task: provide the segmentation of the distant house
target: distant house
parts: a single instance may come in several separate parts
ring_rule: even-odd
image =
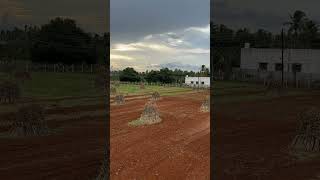
[[[277,78],[281,78],[282,66],[282,49],[255,48],[251,48],[247,43],[246,47],[241,49],[241,62],[240,69],[243,71],[262,74],[265,73],[273,73]],[[308,76],[315,80],[316,79],[320,79],[320,50],[316,49],[284,49],[283,57],[283,68],[285,76],[289,79],[295,74],[300,77],[304,77]]]
[[[210,77],[189,77],[188,74],[185,78],[185,84],[189,86],[196,87],[210,87]]]

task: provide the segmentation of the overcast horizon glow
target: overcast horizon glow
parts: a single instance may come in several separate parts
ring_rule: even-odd
[[[177,68],[185,70],[197,70],[203,64],[209,67],[210,63],[210,27],[209,23],[210,9],[209,0],[201,0],[197,1],[191,0],[168,0],[158,1],[138,0],[134,1],[128,0],[112,0],[110,5],[111,15],[111,35],[110,39],[111,43],[111,65],[113,70],[119,70],[128,67],[132,67],[139,72],[143,71],[167,67],[172,69]]]

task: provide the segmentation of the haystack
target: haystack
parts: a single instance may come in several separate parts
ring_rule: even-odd
[[[140,89],[145,89],[145,87],[144,83],[140,83]]]
[[[210,110],[210,97],[206,97],[206,98],[203,102],[200,108],[200,111],[203,112],[209,112]]]
[[[292,149],[304,152],[320,152],[320,110],[315,108],[312,108],[308,110],[301,113],[299,117],[299,122],[297,130],[297,133],[291,145]]]
[[[100,167],[98,175],[96,179],[97,180],[106,180],[107,178],[108,171],[107,166],[107,157],[105,154],[105,157],[103,161],[101,166]]]
[[[13,103],[17,101],[20,97],[20,89],[19,85],[15,82],[9,81],[8,80],[1,83],[0,84],[0,103]]]
[[[265,95],[276,96],[281,96],[283,93],[284,88],[283,87],[281,81],[276,81],[270,80],[267,84],[266,90],[265,91]]]
[[[125,99],[124,95],[120,95],[122,94],[115,96],[115,103],[118,105],[123,105],[125,103]]]
[[[47,124],[45,118],[45,112],[44,108],[40,105],[33,104],[33,105],[24,106],[18,109],[18,111],[16,115],[15,122],[13,123],[13,127],[11,131],[11,134],[15,136],[34,136],[47,135],[49,132]]]
[[[145,106],[140,118],[140,121],[144,122],[144,124],[153,124],[161,122],[160,113],[159,115],[158,109],[155,102],[153,101],[149,101]]]
[[[117,88],[114,86],[110,86],[110,91],[111,95],[113,95],[117,93]]]
[[[153,94],[152,92],[152,96],[151,99],[154,100],[159,100],[160,98],[160,93],[159,92],[155,92]]]

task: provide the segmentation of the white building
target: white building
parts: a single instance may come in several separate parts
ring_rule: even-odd
[[[284,68],[285,76],[289,78],[294,74],[301,77],[303,76],[305,77],[307,76],[312,77],[313,80],[320,79],[320,50],[314,49],[285,49],[283,54]],[[270,49],[256,48],[252,48],[248,47],[241,49],[241,62],[240,69],[250,72],[273,72],[277,77],[281,76],[282,68],[282,49]]]
[[[210,87],[210,77],[192,77],[186,76],[185,79],[185,84],[189,86],[196,87]]]

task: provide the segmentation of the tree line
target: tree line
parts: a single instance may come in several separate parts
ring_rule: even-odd
[[[259,29],[255,31],[250,31],[249,28],[232,29],[223,24],[216,24],[211,21],[211,46],[214,72],[222,71],[227,73],[232,71],[232,67],[240,67],[240,56],[241,48],[245,46],[245,43],[250,43],[250,47],[255,48],[282,48],[282,40],[281,31],[282,27],[279,27],[279,33],[273,33],[264,29]],[[284,34],[283,32],[284,42],[284,47],[294,49],[302,48],[307,49],[320,49],[320,38],[319,25],[313,20],[308,17],[305,12],[298,10],[289,16],[289,21],[283,22]]]
[[[107,60],[107,49],[109,42],[109,33],[105,33],[102,35],[90,33],[86,32],[78,26],[75,20],[67,18],[63,18],[57,17],[57,18],[50,20],[49,23],[39,26],[24,25],[24,29],[16,27],[11,30],[0,30],[0,58],[10,60],[27,60],[35,62],[46,63],[78,64],[83,63],[91,64],[100,63]]]
[[[207,77],[211,74],[209,70],[205,65],[201,65],[201,69],[199,72],[189,71],[178,69],[172,70],[167,68],[163,68],[159,70],[148,70],[144,72],[137,72],[134,68],[128,67],[122,70],[116,71],[111,72],[111,80],[117,80],[125,82],[135,82],[162,83],[166,84],[173,83],[184,83],[185,78],[187,75],[191,77]]]

